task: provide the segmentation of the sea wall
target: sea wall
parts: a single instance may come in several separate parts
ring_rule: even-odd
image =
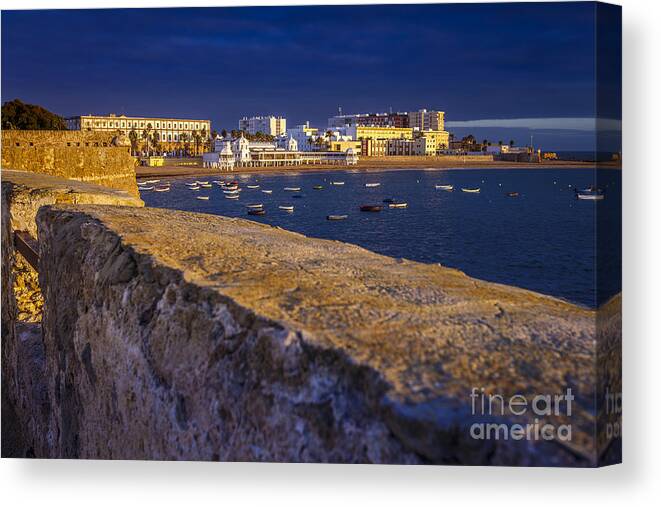
[[[113,141],[114,135],[110,133],[79,131],[38,131],[2,130],[2,168],[40,173],[99,185],[128,192],[134,196],[139,197],[136,181],[135,169],[136,161],[130,154],[130,148],[125,146],[114,146]]]
[[[125,206],[142,206],[143,202],[129,193],[47,175],[18,171],[2,170],[2,231],[2,289],[1,298],[2,330],[2,377],[3,413],[8,401],[13,411],[19,411],[22,415],[19,426],[26,430],[24,435],[34,435],[44,427],[44,423],[35,424],[35,418],[43,417],[48,407],[45,384],[44,358],[41,327],[43,299],[36,271],[17,250],[14,232],[23,231],[33,238],[37,237],[36,215],[41,206],[59,203],[82,203],[111,204]],[[3,429],[17,421],[7,421],[3,415]]]
[[[612,437],[594,431],[604,407],[595,407],[598,354],[613,356],[612,367],[600,365],[602,376],[616,379],[618,341],[607,337],[620,329],[619,298],[609,304],[597,334],[597,312],[525,290],[475,280],[456,270],[381,256],[353,245],[316,239],[245,220],[143,207],[126,193],[30,173],[4,172],[3,177],[3,270],[2,317],[3,433],[10,413],[30,454],[35,457],[140,459],[595,466],[604,452],[613,454]],[[535,414],[476,416],[470,397],[476,389],[506,397],[562,394],[572,389],[573,413],[540,415],[539,424],[572,425],[571,440],[477,439],[470,431],[474,422],[535,424]],[[39,258],[37,287],[43,299],[41,319],[21,319],[15,294],[23,266],[11,240],[16,229],[36,234]],[[12,455],[3,438],[3,456]]]

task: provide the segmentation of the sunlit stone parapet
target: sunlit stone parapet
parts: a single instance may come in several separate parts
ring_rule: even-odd
[[[39,211],[40,283],[44,292],[44,357],[50,407],[42,429],[44,454],[53,457],[321,462],[426,463],[594,466],[598,460],[595,432],[596,312],[526,290],[475,280],[456,270],[385,257],[342,242],[320,240],[244,220],[150,208],[56,205]],[[555,400],[570,393],[571,411],[538,416],[530,410],[524,415],[479,414],[479,392],[531,402],[537,395]],[[480,439],[475,424],[501,424],[514,434],[515,425],[571,426],[571,439]]]

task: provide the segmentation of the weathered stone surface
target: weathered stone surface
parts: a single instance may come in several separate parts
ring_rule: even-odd
[[[43,358],[41,339],[41,328],[38,324],[41,320],[43,300],[36,272],[15,249],[13,232],[26,231],[33,237],[37,237],[36,214],[40,206],[59,203],[82,203],[113,204],[127,206],[143,206],[142,201],[124,192],[41,174],[2,170],[2,362],[3,396],[7,395],[8,402],[16,405],[15,410],[23,416],[22,425],[31,430],[36,427],[43,428],[43,424],[37,425],[29,422],[42,413],[43,401],[40,392],[44,390],[31,385],[36,382],[46,382],[40,371]]]
[[[340,242],[309,239],[297,234],[243,220],[156,209],[94,206],[53,206],[39,211],[40,282],[45,294],[44,347],[51,409],[41,450],[51,457],[284,461],[568,465],[589,466],[596,464],[595,421],[596,313],[559,300],[520,289],[475,280],[456,270],[384,257]],[[478,441],[469,437],[471,402],[469,396],[473,387],[504,395],[562,394],[570,386],[575,396],[572,442]],[[557,425],[568,421],[562,414],[544,419]]]
[[[130,154],[130,148],[123,144],[113,142],[114,133],[79,131],[40,131],[2,130],[2,168],[46,174],[62,178],[71,179],[125,191],[138,198],[140,193],[137,188],[135,171],[136,161]]]

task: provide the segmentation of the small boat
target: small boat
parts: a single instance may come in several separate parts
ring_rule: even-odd
[[[267,212],[263,209],[250,209],[248,212],[249,215],[254,215],[259,216],[267,214],[265,213]]]
[[[346,183],[343,181],[332,181],[331,184],[334,185],[341,186],[339,185],[343,185]],[[337,215],[331,215],[329,216],[335,216]],[[340,215],[338,215],[336,216],[339,216],[341,216]],[[342,217],[343,216],[345,215],[341,215]]]
[[[435,185],[435,188],[438,189],[449,191],[451,191],[455,188],[454,187],[453,185]]]
[[[189,187],[190,190],[197,191],[201,188],[199,187],[195,186],[197,187]]]
[[[196,181],[197,184],[202,185],[206,185],[210,182],[206,181]]]
[[[237,190],[223,190],[223,193],[226,194],[237,194],[240,192]]]
[[[239,194],[237,193],[235,194],[230,194],[223,196],[227,199],[237,199],[239,198]]]
[[[321,185],[316,185],[312,187],[314,188],[312,189],[317,190],[322,190],[324,187]]]
[[[144,184],[154,184],[160,182],[160,179],[155,179],[157,180],[145,180]]]
[[[367,183],[366,182],[365,187],[376,187],[380,186],[381,183],[377,183],[379,182],[375,183]]]
[[[364,205],[360,206],[360,211],[365,212],[379,212],[382,210],[382,206],[378,205]]]
[[[480,188],[461,188],[462,192],[471,193],[478,193],[480,192]]]
[[[299,191],[302,189],[299,187],[285,187],[284,190],[287,191]]]
[[[155,187],[154,190],[156,192],[166,192],[170,191],[170,187],[168,186],[165,186],[161,187]]]
[[[603,200],[605,196],[603,195],[605,194],[593,193],[588,194],[582,193],[577,193],[576,196],[579,200]]]
[[[388,204],[389,208],[395,208],[399,209],[403,208],[407,208],[408,204],[405,202],[393,202]]]
[[[247,185],[245,186],[249,189],[257,189],[261,186],[257,185]]]
[[[262,209],[264,204],[258,203],[255,204],[248,204],[247,203],[246,208],[253,209]]]
[[[154,186],[151,186],[147,187],[139,187],[140,190],[154,190],[155,187]]]
[[[238,190],[238,186],[234,186],[226,185],[225,188],[225,190],[230,191],[236,191]]]
[[[292,205],[281,205],[277,207],[281,210],[289,212],[293,212],[294,210],[294,206]]]
[[[196,199],[201,200],[209,200],[209,196],[196,196]]]
[[[212,188],[212,185],[210,184],[201,184],[200,187],[207,188]]]
[[[511,197],[519,197],[519,192],[508,192],[507,191],[506,196]]]
[[[348,218],[348,215],[329,215],[325,218],[330,221],[335,221],[344,220]]]
[[[273,191],[271,190],[262,190],[262,193],[268,194],[272,194]]]

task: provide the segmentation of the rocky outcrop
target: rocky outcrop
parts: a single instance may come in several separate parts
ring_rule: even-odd
[[[142,201],[124,192],[41,174],[17,171],[3,170],[2,175],[2,386],[3,404],[20,414],[20,427],[27,429],[26,434],[33,434],[44,427],[43,420],[36,424],[35,419],[43,418],[48,405],[45,384],[44,356],[40,322],[42,314],[43,300],[37,273],[16,249],[14,231],[24,231],[37,238],[36,214],[41,206],[59,203],[89,203],[128,206],[143,206]]]
[[[94,184],[127,192],[135,197],[139,197],[135,174],[136,159],[130,155],[130,145],[114,141],[114,133],[79,131],[40,131],[2,130],[2,168],[39,173]]]
[[[43,357],[49,407],[34,434],[44,437],[35,447],[36,455],[67,458],[175,459],[318,462],[433,463],[593,466],[598,462],[595,438],[596,312],[524,290],[475,280],[456,270],[384,257],[349,244],[315,239],[243,220],[148,208],[55,205],[39,210],[40,284],[44,292]],[[538,423],[573,426],[571,440],[476,439],[470,432],[473,423],[535,424],[536,415],[475,415],[470,398],[476,388],[505,397],[561,394],[571,388],[573,413],[540,415]]]

